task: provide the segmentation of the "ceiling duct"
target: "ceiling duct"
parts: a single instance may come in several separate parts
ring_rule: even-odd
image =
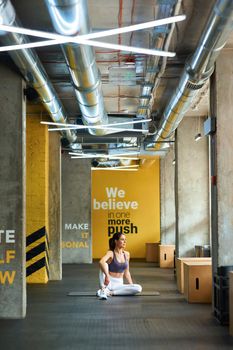
[[[157,87],[164,72],[168,58],[164,57],[160,68],[159,64],[162,58],[158,56],[149,56],[146,69],[144,82],[141,89],[141,95],[139,100],[139,104],[137,112],[138,116],[146,118],[150,118],[153,101],[153,92]],[[154,28],[152,39],[151,47],[154,48],[164,50],[168,50],[172,35],[175,27],[175,23],[169,25],[165,25],[159,26]],[[175,16],[179,14],[180,9],[182,0],[160,0],[159,3],[158,14],[157,12],[156,19],[165,18],[173,15]]]
[[[66,124],[66,115],[62,105],[52,85],[49,80],[48,76],[35,51],[31,49],[23,49],[19,50],[8,52],[12,59],[19,69],[28,84],[36,90],[44,106],[49,113],[53,121]],[[20,21],[16,18],[16,14],[10,0],[2,0],[0,3],[0,19],[2,24],[20,27]],[[29,41],[25,35],[13,33],[0,32],[0,41],[6,45],[8,45],[28,43]],[[74,142],[76,138],[75,133],[70,130],[65,131],[60,132],[68,141],[70,143]]]
[[[70,73],[78,102],[81,110],[83,123],[91,126],[104,124],[108,124],[108,118],[105,110],[101,84],[101,78],[96,64],[94,52],[92,47],[86,45],[82,45],[71,43],[62,45],[63,51]],[[90,30],[89,18],[86,0],[45,0],[46,5],[47,5],[54,28],[59,34],[66,35],[79,35],[90,33],[91,29]],[[89,129],[89,134],[102,135],[108,133],[104,130],[98,129]]]
[[[180,123],[189,108],[194,97],[197,95],[198,91],[208,79],[214,70],[214,64],[221,50],[224,46],[233,28],[233,0],[218,0],[214,6],[195,52],[191,58],[187,62],[177,88],[172,96],[165,109],[157,132],[155,133],[153,143],[146,145],[145,149],[160,150],[163,141],[168,140],[173,136],[174,132]]]

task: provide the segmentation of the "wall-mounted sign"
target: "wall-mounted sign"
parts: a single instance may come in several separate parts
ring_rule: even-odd
[[[109,238],[116,232],[122,233],[126,235],[127,243],[127,248],[130,251],[131,257],[140,258],[145,257],[145,243],[150,242],[157,242],[160,238],[160,209],[159,186],[159,162],[157,162],[152,167],[134,172],[127,172],[127,175],[123,172],[110,171],[106,172],[95,170],[92,171],[92,222],[93,244],[93,258],[100,258],[109,249],[108,244]]]

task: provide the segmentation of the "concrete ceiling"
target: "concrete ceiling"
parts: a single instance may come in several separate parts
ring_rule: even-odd
[[[123,115],[136,114],[139,100],[141,86],[144,81],[146,67],[148,56],[95,48],[96,59],[101,75],[106,110],[110,114]],[[156,92],[152,112],[157,114],[163,111],[178,82],[186,60],[194,51],[214,3],[214,0],[182,0],[180,13],[187,15],[187,20],[176,25],[170,45],[170,50],[176,52],[175,58],[168,59],[166,68]],[[88,4],[90,20],[93,31],[97,31],[154,20],[158,12],[159,0],[88,0]],[[74,118],[80,116],[80,111],[62,52],[59,46],[36,49],[39,56],[62,102],[69,117]],[[16,12],[24,27],[49,31],[54,31],[46,7],[43,0],[11,0]],[[111,42],[135,46],[149,47],[152,30],[145,30],[128,34],[123,34],[119,36],[110,37],[104,40]],[[208,85],[205,85],[199,92],[186,116],[208,115]],[[129,65],[136,65],[136,80],[127,80],[123,83],[117,72],[117,68]],[[233,34],[226,46],[233,47]]]

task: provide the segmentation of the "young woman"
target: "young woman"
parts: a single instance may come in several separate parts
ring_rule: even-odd
[[[126,238],[124,234],[116,233],[109,239],[109,246],[110,250],[102,257],[99,263],[100,265],[100,273],[99,277],[101,290],[100,288],[97,292],[97,296],[101,299],[105,299],[106,300],[108,296],[117,295],[134,295],[142,291],[142,287],[138,284],[133,284],[131,276],[129,269],[129,264],[130,256],[129,252],[125,251],[126,242]],[[123,277],[127,280],[128,284],[124,284]]]

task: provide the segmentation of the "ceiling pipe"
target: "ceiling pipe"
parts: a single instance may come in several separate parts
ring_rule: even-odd
[[[194,54],[191,58],[187,60],[184,70],[177,88],[172,96],[165,109],[157,131],[154,136],[153,143],[146,145],[145,149],[160,150],[162,145],[161,141],[169,140],[173,135],[191,104],[198,91],[205,83],[208,80],[214,69],[214,64],[226,42],[233,28],[233,0],[217,0],[213,8]]]
[[[44,106],[49,113],[53,121],[66,124],[67,117],[60,101],[54,88],[50,82],[48,76],[35,51],[31,49],[20,49],[22,50],[10,51],[9,54],[14,62],[16,64],[27,83],[35,89],[40,97]],[[21,26],[20,21],[16,18],[16,14],[10,0],[2,0],[0,3],[0,19],[2,24],[15,26],[17,27]],[[28,43],[29,41],[25,35],[13,33],[7,33],[0,31],[0,41],[6,45]],[[70,143],[76,141],[76,136],[74,132],[70,130],[60,132]]]
[[[161,57],[157,56],[149,56],[146,69],[144,82],[141,88],[139,103],[137,111],[137,116],[146,118],[150,118],[153,103],[154,99],[154,92],[156,89],[165,70],[167,59],[168,58],[164,57],[162,62],[161,69],[159,66],[160,60],[161,62]],[[168,50],[169,46],[175,26],[174,22],[171,26],[167,25],[159,26],[154,28],[151,47],[154,48],[164,50]],[[161,0],[159,3],[158,13],[155,17],[159,19],[168,17],[172,15],[178,15],[180,10],[182,0]]]
[[[135,155],[135,157],[137,157],[140,159],[145,159],[149,158],[149,159],[153,157],[163,157],[166,155],[166,151],[161,150],[159,151],[149,151],[138,148],[134,148],[136,149],[128,149],[129,155],[130,157],[130,153],[132,153],[137,152],[138,154],[139,155]],[[109,149],[108,152],[109,155],[113,155],[113,156],[118,154],[125,153],[122,149]],[[134,156],[133,154],[133,158]]]
[[[85,45],[81,45],[72,43],[68,43],[61,46],[69,69],[78,102],[81,110],[83,123],[91,126],[104,124],[108,124],[108,117],[105,110],[101,84],[101,78],[96,64],[94,52],[92,47]],[[87,0],[44,0],[47,6],[54,28],[59,34],[66,35],[83,35],[91,32],[87,4]],[[104,135],[108,133],[107,131],[98,129],[88,129],[90,134],[99,135]]]

